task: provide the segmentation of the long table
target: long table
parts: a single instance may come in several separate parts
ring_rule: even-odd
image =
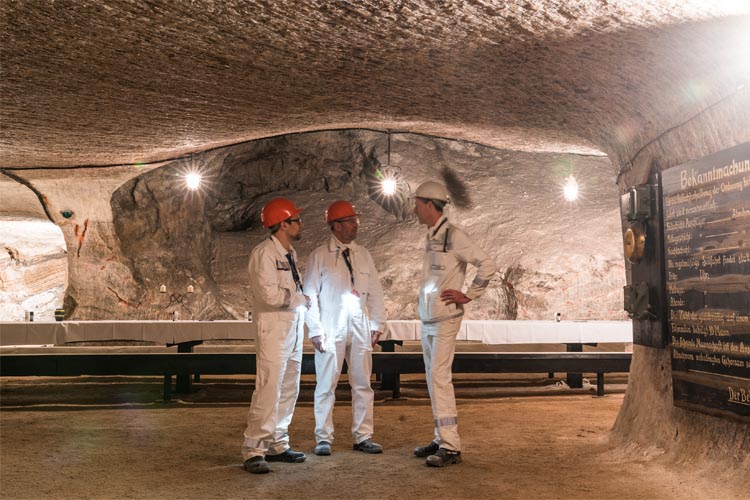
[[[73,342],[92,341],[146,341],[168,344],[175,344],[208,340],[254,340],[256,335],[256,323],[244,321],[65,321],[61,322],[0,322],[0,345],[60,345]],[[458,335],[457,340],[481,342],[487,344],[537,344],[548,343],[575,344],[598,343],[632,343],[632,326],[630,321],[502,321],[464,320]],[[415,320],[395,320],[386,322],[384,340],[411,341],[420,340],[420,322]]]
[[[457,335],[457,340],[480,342],[486,344],[565,344],[567,352],[582,353],[584,344],[594,345],[601,343],[632,343],[632,323],[628,321],[565,321],[511,320],[464,320]],[[387,322],[384,339],[381,343],[383,351],[395,352],[395,344],[401,344],[405,341],[420,340],[421,321],[413,321],[400,320]],[[567,382],[570,387],[577,388],[582,387],[583,376],[579,373],[567,373]],[[396,373],[392,379],[383,379],[383,384],[398,393],[399,377]],[[550,377],[553,375],[550,369]]]
[[[146,341],[178,346],[178,353],[190,353],[194,346],[206,340],[254,340],[256,336],[256,324],[248,321],[64,321],[60,322],[0,322],[0,346],[20,345],[60,345],[88,341]],[[487,344],[566,344],[566,350],[572,353],[581,352],[583,344],[632,342],[632,324],[628,321],[499,321],[465,320],[458,334],[458,340],[481,342]],[[405,341],[414,341],[420,338],[420,322],[415,320],[395,320],[387,322],[381,344],[384,355],[395,354],[395,344]],[[396,398],[399,391],[399,371],[391,370],[382,372],[382,387],[392,389]],[[177,374],[177,392],[189,392],[191,383],[189,374]],[[568,384],[572,387],[582,387],[582,376],[578,373],[568,373]],[[603,392],[603,370],[598,377],[598,392]],[[491,363],[508,362],[504,359],[494,359]],[[505,365],[500,364],[495,369],[506,370]],[[593,353],[584,353],[587,360]]]
[[[61,353],[57,352],[29,353],[4,353],[0,350],[0,377],[107,375],[164,375],[164,400],[170,400],[172,391],[172,376],[178,375],[177,392],[185,393],[190,392],[190,374],[256,374],[257,362],[255,353],[226,352],[222,353],[101,353]],[[567,352],[513,353],[460,352],[456,354],[453,365],[454,373],[537,373],[552,370],[562,372],[595,372],[597,376],[597,396],[604,396],[604,374],[614,372],[628,372],[632,354],[624,352],[599,352],[571,353]],[[397,380],[400,373],[424,373],[425,369],[421,352],[373,352],[373,372],[381,374],[381,380],[385,381],[387,375]],[[303,353],[301,370],[303,374],[315,374],[314,353]],[[381,382],[380,389],[392,389],[394,399],[400,398],[400,383],[386,388]]]
[[[256,336],[256,324],[248,321],[65,321],[61,322],[0,322],[0,345],[60,345],[73,342],[94,341],[145,341],[168,344],[179,344],[189,342],[198,342],[206,340],[253,340]]]
[[[481,342],[485,344],[545,344],[632,343],[632,321],[559,321],[517,320],[464,320],[457,336],[457,340]],[[387,322],[385,340],[406,340],[411,341],[420,339],[420,321],[397,320]]]

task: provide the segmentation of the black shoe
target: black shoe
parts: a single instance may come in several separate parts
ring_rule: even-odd
[[[436,467],[445,467],[454,464],[458,464],[462,462],[461,454],[460,451],[453,451],[443,448],[439,448],[437,452],[427,457],[426,461],[426,465]]]
[[[262,474],[269,473],[270,469],[269,465],[266,461],[263,456],[254,456],[244,461],[244,468],[249,472],[255,474]]]
[[[361,442],[353,445],[354,450],[372,454],[378,454],[383,452],[383,449],[381,445],[370,440],[369,438]]]
[[[326,441],[320,441],[315,447],[313,451],[314,454],[320,456],[327,456],[331,455],[331,444]]]
[[[414,456],[418,457],[423,458],[427,457],[435,453],[439,450],[439,446],[436,442],[432,441],[431,443],[425,446],[415,448],[413,452]]]
[[[295,451],[290,448],[282,453],[275,455],[266,455],[266,460],[269,462],[277,462],[298,463],[303,462],[307,459],[304,453]]]

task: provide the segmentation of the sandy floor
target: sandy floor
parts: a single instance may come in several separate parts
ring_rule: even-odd
[[[2,402],[0,414],[0,497],[5,498],[299,498],[391,499],[429,498],[608,499],[612,498],[681,500],[747,498],[743,480],[730,482],[718,470],[675,467],[659,454],[627,455],[609,446],[606,439],[622,401],[622,392],[595,399],[585,391],[553,391],[519,397],[510,389],[481,394],[459,387],[459,418],[464,446],[464,463],[444,469],[429,468],[410,454],[413,446],[426,444],[431,438],[431,410],[419,383],[404,388],[409,400],[389,401],[381,392],[375,410],[376,437],[387,452],[374,456],[352,451],[349,432],[351,413],[349,404],[343,401],[334,413],[338,437],[332,457],[309,456],[303,464],[272,464],[273,473],[254,477],[242,469],[239,451],[250,389],[246,380],[208,380],[196,386],[197,392],[173,403],[160,402],[160,380],[124,379],[0,379]],[[313,414],[310,399],[311,383],[306,381],[291,429],[293,447],[309,453],[313,445]]]

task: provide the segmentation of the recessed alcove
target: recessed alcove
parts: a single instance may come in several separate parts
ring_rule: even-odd
[[[621,295],[625,277],[620,238],[620,224],[614,168],[606,156],[508,151],[468,142],[407,133],[397,134],[366,130],[339,130],[287,135],[231,146],[172,163],[132,179],[115,192],[112,199],[114,225],[126,260],[143,291],[165,283],[170,290],[182,290],[190,283],[200,283],[198,294],[211,295],[183,305],[192,318],[235,317],[250,307],[246,273],[247,258],[252,247],[268,235],[258,219],[261,206],[273,196],[288,196],[303,208],[305,226],[302,240],[295,244],[303,262],[310,251],[328,238],[329,230],[323,219],[326,206],[339,198],[353,201],[363,215],[358,241],[370,249],[380,270],[390,319],[415,319],[416,287],[420,265],[416,251],[425,233],[411,214],[409,192],[425,179],[442,179],[446,167],[467,192],[466,206],[449,207],[450,217],[469,231],[496,261],[501,270],[486,295],[468,310],[468,319],[554,319],[557,312],[565,319],[625,319]],[[398,182],[407,194],[398,204],[372,187],[372,173],[387,166],[398,172]],[[205,182],[197,193],[185,191],[182,173],[198,164]],[[568,178],[575,177],[580,186],[580,197],[574,201],[565,200],[563,189]],[[160,308],[159,295],[151,294],[152,308]],[[143,304],[139,313],[149,317],[147,304]]]
[[[40,219],[15,217],[2,217],[0,221],[0,321],[23,321],[27,312],[33,312],[35,321],[53,321],[55,309],[62,307],[64,293],[68,282],[66,245],[61,229],[51,222]]]

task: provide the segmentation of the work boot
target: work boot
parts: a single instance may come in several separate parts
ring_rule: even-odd
[[[282,453],[274,455],[266,455],[266,460],[269,462],[277,462],[298,463],[303,462],[307,459],[304,453],[295,451],[290,448]]]
[[[254,456],[244,461],[244,468],[249,472],[255,474],[262,474],[269,473],[270,469],[269,465],[266,461],[263,456]]]
[[[331,455],[331,444],[326,441],[320,441],[315,447],[313,451],[314,454],[320,456],[327,456]]]
[[[453,451],[443,448],[439,448],[437,452],[427,457],[426,461],[426,465],[436,467],[443,467],[454,464],[458,464],[462,462],[461,454],[460,451]]]
[[[425,446],[421,447],[416,447],[413,451],[414,456],[418,457],[423,458],[427,457],[435,453],[439,450],[439,445],[434,441]]]
[[[362,442],[354,444],[353,447],[354,450],[372,454],[378,454],[383,452],[383,449],[381,445],[372,441],[372,440],[368,438]]]

